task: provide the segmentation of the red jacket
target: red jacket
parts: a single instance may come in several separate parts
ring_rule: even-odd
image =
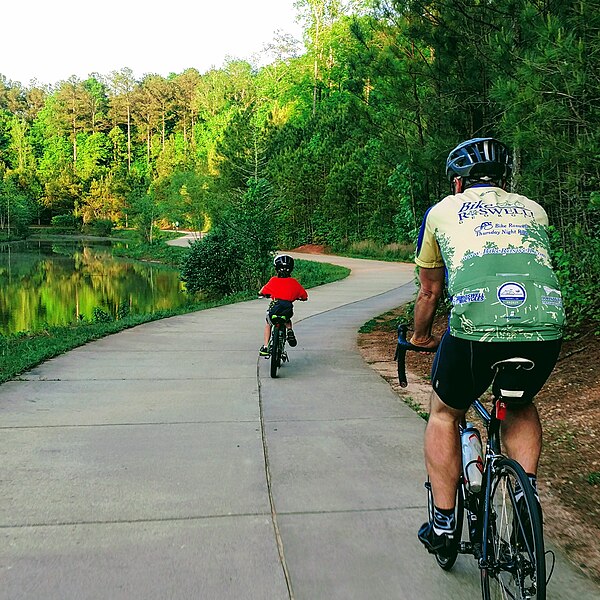
[[[273,276],[262,288],[259,292],[260,295],[268,295],[273,299],[292,301],[299,300],[308,300],[308,295],[306,291],[296,279],[292,277],[284,277],[284,278]]]

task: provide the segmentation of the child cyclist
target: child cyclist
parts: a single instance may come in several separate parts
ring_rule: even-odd
[[[272,277],[259,291],[259,295],[271,297],[271,302],[267,312],[266,323],[264,331],[264,344],[259,351],[260,356],[269,356],[270,352],[268,347],[269,343],[271,322],[270,314],[285,314],[290,320],[286,321],[287,335],[287,341],[291,347],[296,347],[297,341],[292,326],[291,318],[293,314],[293,302],[297,300],[305,301],[309,298],[307,292],[295,278],[291,277],[291,273],[294,267],[294,260],[290,255],[282,254],[275,257],[274,266],[277,275]]]

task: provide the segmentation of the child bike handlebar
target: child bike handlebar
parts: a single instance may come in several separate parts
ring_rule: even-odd
[[[258,297],[261,298],[271,298],[271,295],[269,294],[260,294],[259,292]],[[300,298],[295,298],[297,299],[293,301],[305,301],[308,299]]]

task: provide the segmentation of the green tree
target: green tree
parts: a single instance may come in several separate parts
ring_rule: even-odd
[[[120,203],[120,199],[114,191],[112,177],[108,176],[102,178],[92,180],[88,192],[84,193],[76,211],[77,216],[81,217],[84,224],[92,223],[96,221],[107,221],[111,223],[115,223],[119,220]]]
[[[131,171],[132,155],[132,118],[131,114],[133,98],[136,82],[132,71],[128,68],[125,68],[120,71],[113,71],[109,77],[108,82],[108,90],[110,102],[109,107],[109,114],[114,126],[124,125],[126,129],[127,145],[127,170]]]
[[[92,133],[98,133],[105,125],[109,103],[106,86],[103,82],[101,76],[97,74],[94,74],[82,83],[82,86],[85,91],[83,95],[83,100],[89,121],[89,127]]]
[[[193,133],[195,129],[198,119],[197,101],[196,100],[201,77],[197,70],[193,69],[188,69],[181,74],[175,77],[173,81],[174,86],[173,93],[174,110],[177,112],[177,129],[182,132],[184,143],[186,150],[189,143],[194,144],[194,138]]]
[[[110,138],[105,134],[101,132],[97,132],[90,135],[80,134],[79,139],[79,154],[77,164],[77,172],[80,178],[84,181],[89,181],[95,177],[101,177],[107,174],[110,168],[111,151],[113,150]]]
[[[60,133],[68,135],[72,145],[72,160],[74,167],[77,163],[77,142],[79,133],[92,129],[91,116],[89,112],[91,102],[89,93],[80,80],[72,76],[69,80],[62,82],[53,97],[52,110],[48,113],[56,128]]]
[[[0,179],[0,230],[5,238],[10,239],[16,237],[23,237],[27,235],[28,229],[34,217],[34,207],[32,202],[20,188],[17,177],[13,175],[5,175],[3,179]]]
[[[312,111],[315,115],[322,90],[322,80],[320,70],[323,64],[331,59],[330,50],[325,40],[325,32],[341,14],[341,0],[296,0],[295,5],[307,25],[306,33],[310,41],[309,46],[313,63],[313,90]]]

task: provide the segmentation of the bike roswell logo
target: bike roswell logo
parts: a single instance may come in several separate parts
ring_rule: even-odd
[[[458,218],[460,223],[467,219],[472,219],[480,217],[490,217],[494,216],[503,217],[515,217],[522,216],[530,218],[534,216],[533,210],[526,208],[524,204],[518,200],[512,201],[508,199],[503,203],[499,204],[495,202],[486,203],[484,199],[471,202],[464,202],[458,211]]]

